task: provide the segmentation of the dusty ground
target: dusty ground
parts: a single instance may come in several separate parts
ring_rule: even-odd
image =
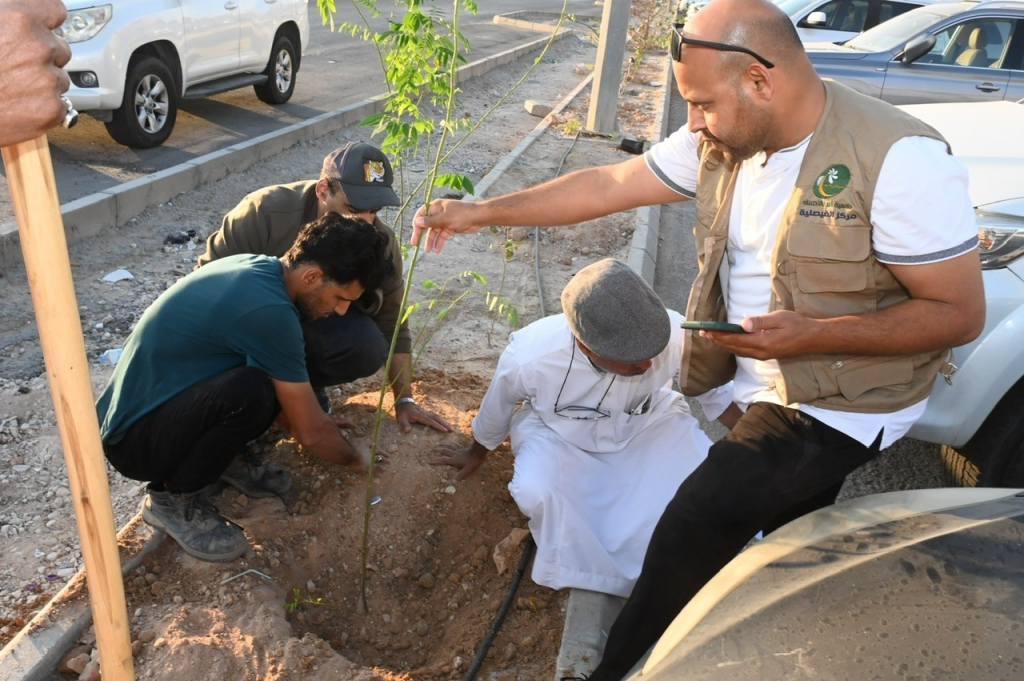
[[[309,458],[281,433],[269,433],[260,446],[295,472],[295,489],[283,500],[251,500],[227,490],[215,499],[222,511],[245,527],[254,550],[231,565],[210,565],[191,559],[168,541],[126,580],[133,639],[138,642],[137,672],[141,678],[282,679],[461,679],[504,596],[512,571],[499,575],[492,556],[497,543],[526,523],[505,489],[513,471],[509,452],[498,450],[477,474],[456,486],[451,471],[428,465],[435,444],[464,439],[510,327],[488,310],[488,292],[514,305],[522,324],[556,311],[560,290],[575,271],[605,255],[624,257],[633,227],[629,216],[616,216],[588,225],[540,233],[541,295],[534,274],[534,230],[521,228],[452,239],[444,253],[420,258],[413,274],[413,299],[424,303],[413,318],[414,328],[435,329],[440,304],[469,289],[419,354],[414,393],[423,406],[445,416],[459,431],[453,436],[422,430],[402,436],[387,417],[379,441],[392,462],[372,486],[383,502],[371,510],[367,575],[368,613],[359,608],[365,478]],[[0,645],[82,565],[67,480],[42,363],[24,270],[9,270],[0,279],[0,521]],[[97,392],[105,383],[111,367],[98,361],[102,351],[119,347],[144,309],[170,284],[190,271],[203,243],[164,248],[164,238],[192,228],[204,238],[243,195],[256,187],[315,176],[324,155],[345,140],[367,138],[367,130],[355,128],[287,151],[255,167],[151,209],[123,229],[112,230],[73,249],[72,258],[83,329]],[[596,51],[587,41],[568,39],[555,46],[524,86],[449,160],[447,172],[462,172],[476,182],[539,122],[523,109],[523,99],[560,100],[580,82]],[[538,587],[527,577],[479,678],[510,680],[552,678],[567,594]],[[563,171],[628,158],[607,139],[571,136],[586,114],[586,91],[491,192],[503,193],[553,177],[564,157]],[[650,138],[656,98],[664,79],[663,55],[652,55],[634,83],[625,85],[622,125],[626,136]],[[525,60],[465,84],[459,112],[475,121],[508,90],[530,63]],[[362,438],[370,434],[378,387],[370,379],[338,389],[332,397],[336,411],[358,419]],[[134,515],[142,498],[142,485],[110,472],[112,498],[119,527]],[[443,295],[421,287],[425,279],[441,284],[468,268],[483,276],[451,279]],[[100,278],[121,267],[135,278],[110,284]],[[269,581],[251,573],[222,586],[221,580],[251,568],[267,574]],[[415,160],[406,161],[408,188],[418,180]],[[503,257],[505,241],[513,241],[511,259]],[[85,654],[95,639],[85,637]]]

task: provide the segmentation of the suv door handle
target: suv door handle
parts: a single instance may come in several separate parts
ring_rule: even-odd
[[[224,8],[228,10],[233,10],[238,8],[238,3],[233,1],[231,1],[224,4]]]
[[[991,83],[986,82],[976,86],[976,90],[977,89],[984,92],[992,92],[1000,90],[1000,87],[996,86]]]

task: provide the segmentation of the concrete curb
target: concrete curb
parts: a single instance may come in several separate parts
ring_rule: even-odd
[[[312,140],[359,122],[372,114],[383,111],[386,95],[379,95],[341,108],[205,155],[161,171],[69,202],[61,206],[67,241],[71,244],[96,235],[105,228],[123,226],[150,207],[173,199],[178,195],[200,185],[218,180],[230,174],[240,172],[253,165],[301,142]],[[458,69],[458,82],[478,76],[541,48],[551,40],[562,40],[572,32],[564,30],[552,36],[545,36],[493,56],[470,63]],[[17,223],[12,221],[0,225],[0,269],[23,263]]]
[[[475,187],[476,193],[463,199],[469,201],[480,200],[493,185],[512,165],[551,125],[551,117],[558,114],[586,87],[593,81],[593,73],[591,73],[572,91],[556,105],[548,115],[514,148],[489,171]]]
[[[83,634],[92,622],[92,614],[88,599],[80,598],[59,607],[55,604],[68,600],[71,595],[85,588],[85,573],[83,568],[33,618],[0,652],[0,681],[44,681],[50,678],[63,657]],[[122,574],[126,574],[140,564],[145,556],[155,550],[166,536],[163,532],[155,531],[142,521],[141,511],[118,532],[119,545],[133,531],[132,545],[142,541],[142,546],[122,563]]]
[[[550,33],[555,33],[558,29],[554,24],[531,22],[528,18],[535,17],[557,21],[561,14],[557,12],[549,12],[524,10],[495,15],[492,23]],[[577,15],[578,19],[600,20],[601,16],[585,15]],[[567,30],[563,24],[562,31]]]
[[[560,648],[556,664],[555,681],[567,676],[572,677],[587,674],[595,668],[604,649],[609,629],[623,606],[626,599],[581,589],[571,589]]]
[[[559,681],[564,676],[583,676],[591,673],[602,657],[609,629],[625,603],[625,599],[613,596],[580,589],[571,589],[568,604],[561,645],[556,663],[555,681]],[[627,260],[627,264],[653,286],[659,239],[659,228],[661,209],[660,205],[637,208],[635,227]],[[655,120],[655,126],[658,136],[652,143],[667,137],[670,105],[674,77],[671,60],[666,60],[663,95]]]
[[[627,264],[644,278],[653,287],[657,255],[661,205],[644,207],[637,210],[636,226],[627,260]],[[658,137],[649,142],[654,143],[662,140],[668,135],[669,109],[674,79],[671,59],[667,59],[665,68],[662,100],[655,119],[655,126]]]

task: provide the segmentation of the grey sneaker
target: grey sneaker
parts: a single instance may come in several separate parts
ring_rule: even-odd
[[[143,519],[152,526],[163,530],[175,540],[186,553],[202,560],[214,562],[230,561],[240,556],[248,550],[249,544],[241,527],[222,516],[203,491],[181,494],[150,489],[143,506]]]
[[[292,488],[292,477],[290,472],[285,468],[276,464],[266,463],[255,453],[247,450],[240,456],[235,458],[226,470],[220,475],[220,480],[236,488],[250,498],[266,498],[285,495]]]

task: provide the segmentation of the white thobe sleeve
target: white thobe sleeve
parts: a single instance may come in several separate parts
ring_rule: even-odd
[[[489,450],[496,449],[508,436],[516,405],[520,401],[529,397],[522,380],[522,369],[516,356],[514,339],[501,355],[495,374],[482,402],[478,413],[472,421],[471,427],[474,439]]]
[[[700,403],[706,417],[710,421],[717,419],[722,415],[733,401],[733,382],[731,381],[724,385],[697,396],[695,399]]]

